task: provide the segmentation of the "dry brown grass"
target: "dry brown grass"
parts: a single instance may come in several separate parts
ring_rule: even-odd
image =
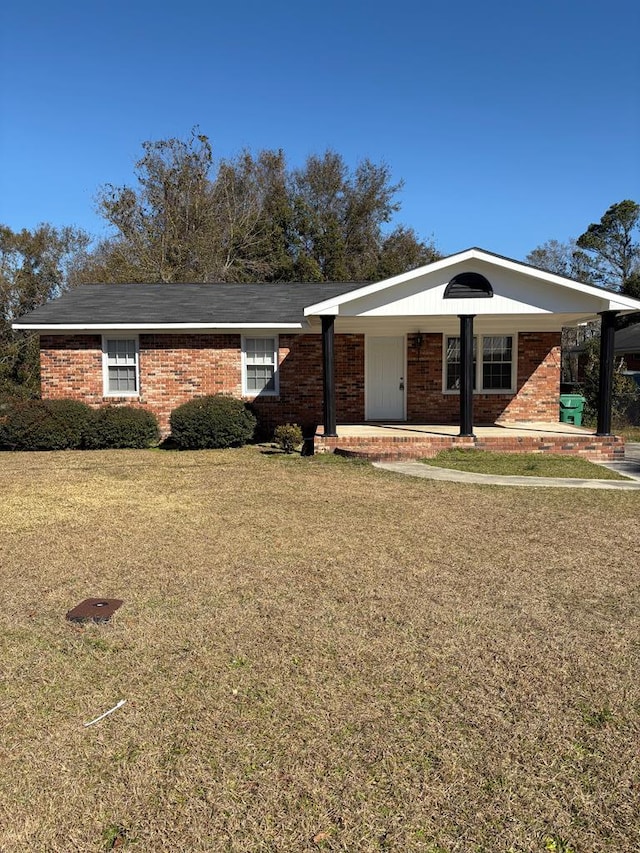
[[[464,486],[396,476],[353,463],[266,456],[252,450],[192,453],[122,452],[0,455],[0,547],[2,592],[0,602],[0,851],[101,851],[117,844],[139,851],[410,851],[445,853],[638,851],[640,783],[639,592],[637,565],[638,495]],[[95,595],[125,599],[110,625],[81,629],[65,621],[64,613],[83,598]],[[82,725],[123,698],[128,704],[91,729]]]

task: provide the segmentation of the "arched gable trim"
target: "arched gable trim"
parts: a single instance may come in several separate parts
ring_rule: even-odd
[[[489,281],[481,274],[474,272],[462,272],[453,277],[446,287],[443,298],[445,299],[462,298],[488,298],[493,297],[493,290]]]

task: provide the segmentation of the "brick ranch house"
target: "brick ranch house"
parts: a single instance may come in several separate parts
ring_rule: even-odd
[[[87,285],[70,291],[19,319],[13,329],[34,331],[40,335],[42,397],[79,399],[91,404],[134,404],[155,412],[166,435],[172,409],[195,396],[224,392],[251,401],[268,428],[280,423],[321,424],[326,441],[338,435],[337,424],[455,424],[461,438],[474,439],[474,424],[554,423],[558,421],[561,328],[601,316],[603,382],[597,436],[610,435],[610,378],[613,362],[613,336],[616,315],[640,310],[640,301],[562,277],[474,247],[387,280],[370,284],[354,283]]]

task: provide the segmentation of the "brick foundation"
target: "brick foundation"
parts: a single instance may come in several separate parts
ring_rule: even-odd
[[[624,440],[618,436],[575,435],[516,436],[508,435],[477,438],[444,436],[402,436],[360,437],[356,436],[334,437],[316,436],[315,445],[316,452],[332,452],[373,461],[392,461],[431,458],[441,451],[449,449],[471,449],[510,453],[550,453],[566,455],[576,455],[591,461],[622,461],[624,457]]]

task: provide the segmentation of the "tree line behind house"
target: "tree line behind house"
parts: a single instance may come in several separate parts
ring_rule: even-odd
[[[389,165],[362,160],[351,170],[337,151],[309,156],[302,168],[290,168],[282,150],[244,151],[230,159],[215,160],[208,137],[193,131],[187,140],[172,139],[143,142],[143,156],[135,165],[135,186],[106,185],[98,191],[96,206],[109,229],[109,236],[97,241],[78,228],[46,225],[17,232],[0,224],[0,397],[37,395],[39,386],[37,337],[11,331],[11,321],[70,288],[83,283],[163,282],[377,281],[421,266],[441,257],[432,240],[422,239],[410,226],[390,224],[400,209],[401,181],[394,183]],[[577,239],[551,240],[530,252],[525,261],[559,274],[640,297],[640,205],[628,199],[613,205]]]

